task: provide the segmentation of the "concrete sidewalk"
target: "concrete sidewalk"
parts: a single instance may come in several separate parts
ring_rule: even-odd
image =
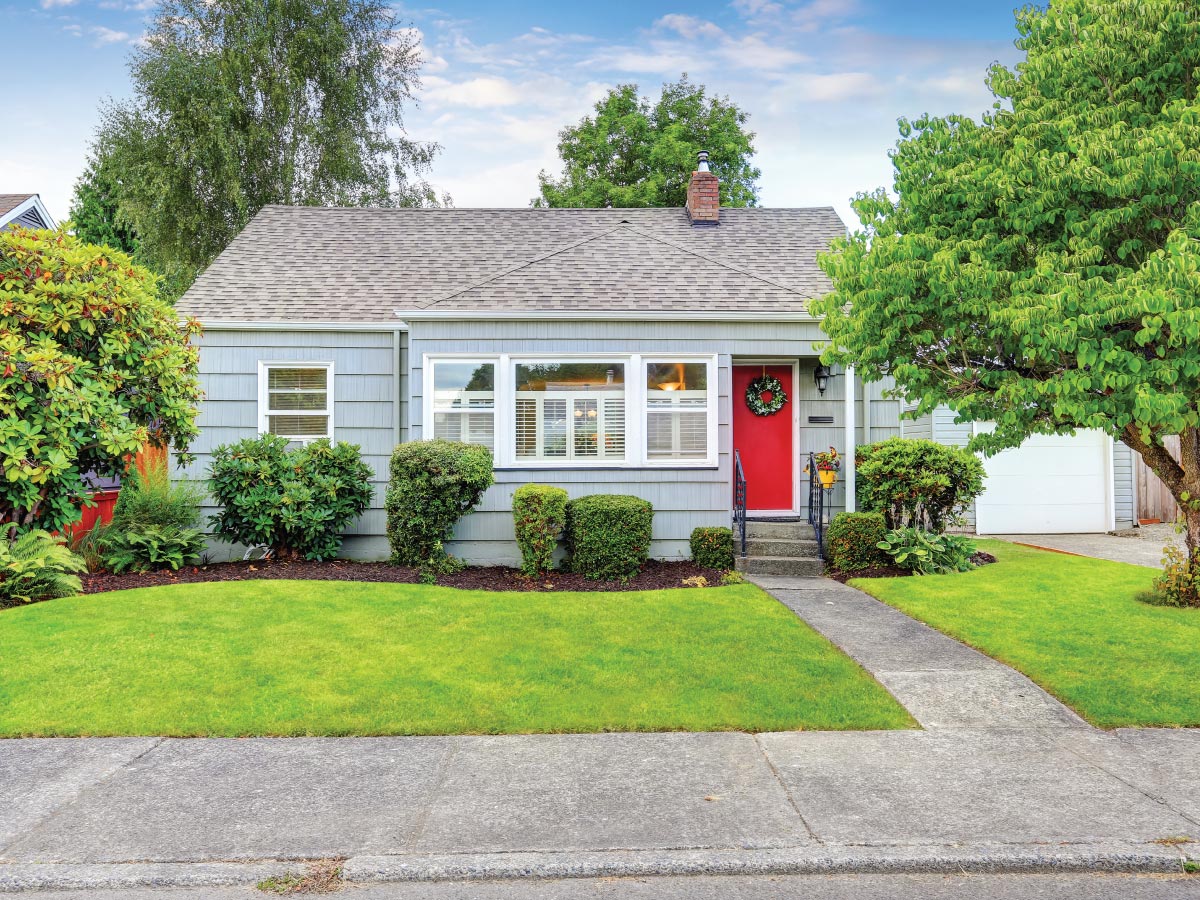
[[[1154,526],[1145,528],[1145,536],[1138,534],[1119,535],[1104,533],[1078,534],[1032,534],[988,535],[995,539],[1077,555],[1126,563],[1158,569],[1162,567],[1163,549],[1165,544],[1180,545],[1182,540],[1174,533],[1172,526]]]
[[[1200,731],[1117,731],[1057,727],[1041,729],[948,728],[876,733],[654,734],[424,738],[187,740],[64,739],[0,741],[0,889],[238,883],[297,868],[281,860],[347,857],[346,877],[359,882],[443,878],[792,872],[1121,870],[1176,871],[1200,846],[1175,842],[1200,835]]]

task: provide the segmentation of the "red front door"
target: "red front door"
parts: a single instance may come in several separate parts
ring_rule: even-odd
[[[746,392],[752,382],[764,374],[764,366],[760,365],[733,366],[733,436],[735,449],[739,452],[747,484],[747,509],[789,511],[794,509],[793,460],[793,407],[794,399],[793,370],[790,365],[766,365],[765,373],[779,380],[788,399],[778,412],[764,416],[756,415],[746,404]]]

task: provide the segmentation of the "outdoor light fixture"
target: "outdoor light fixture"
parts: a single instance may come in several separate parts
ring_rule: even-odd
[[[814,371],[814,380],[820,395],[823,395],[827,389],[829,380],[831,376],[831,371],[829,367],[824,365],[818,365]]]

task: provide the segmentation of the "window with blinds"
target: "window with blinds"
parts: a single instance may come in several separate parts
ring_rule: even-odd
[[[432,399],[433,437],[483,445],[495,451],[495,363],[452,360],[433,362],[433,395]]]
[[[646,452],[648,461],[703,460],[708,458],[709,409],[708,364],[701,362],[651,362],[646,364]]]
[[[285,364],[264,364],[260,370],[260,429],[299,442],[333,437],[332,363],[309,365]]]
[[[589,361],[572,363],[518,363],[515,367],[515,406],[514,429],[515,457],[520,461],[625,461],[625,363],[617,361]]]

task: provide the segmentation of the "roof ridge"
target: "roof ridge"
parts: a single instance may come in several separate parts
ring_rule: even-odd
[[[630,223],[629,228],[642,236],[666,245],[683,252],[751,278],[764,282],[772,286],[794,294],[806,300],[811,299],[790,286],[770,278],[720,259],[715,258],[662,237],[645,232]]]
[[[458,288],[443,296],[417,307],[419,309],[426,309],[483,286],[532,265],[597,239],[611,234],[628,223],[623,222],[616,225],[540,255],[518,263],[488,276],[474,283]]]

